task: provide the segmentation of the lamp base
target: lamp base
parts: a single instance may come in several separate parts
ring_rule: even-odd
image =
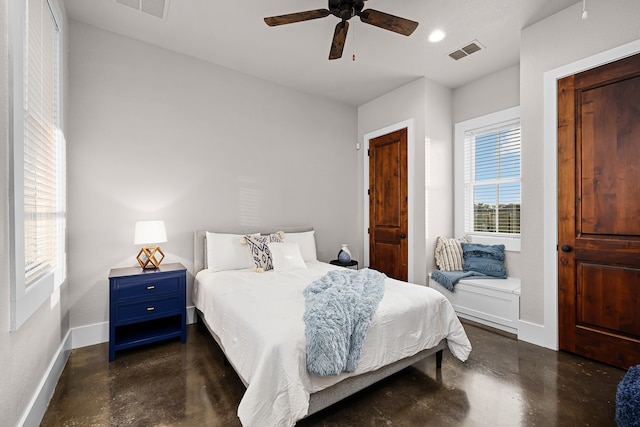
[[[139,252],[136,258],[142,269],[153,269],[158,268],[165,256],[159,246],[144,246]]]

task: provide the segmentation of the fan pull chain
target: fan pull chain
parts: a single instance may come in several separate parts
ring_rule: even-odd
[[[355,46],[355,32],[353,32],[351,33],[352,41],[352,46]],[[352,62],[355,62],[356,60],[356,56],[354,52],[352,55]]]

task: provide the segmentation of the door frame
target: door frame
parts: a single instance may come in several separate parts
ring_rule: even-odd
[[[558,283],[557,250],[553,250],[557,245],[558,218],[557,211],[557,151],[558,147],[557,134],[557,81],[562,78],[640,53],[640,40],[631,42],[571,63],[544,73],[543,127],[544,131],[543,154],[543,177],[544,200],[543,243],[544,299],[544,325],[539,325],[520,320],[518,335],[519,339],[555,350],[559,350],[558,325]]]
[[[408,119],[371,132],[364,135],[363,140],[364,177],[363,184],[363,235],[364,257],[364,266],[369,266],[369,235],[368,231],[369,225],[369,197],[368,193],[369,185],[369,161],[368,152],[370,144],[370,140],[407,127],[407,163],[408,207],[408,230],[407,234],[408,256],[408,282],[414,283],[414,244],[415,240],[414,231],[414,171],[415,153],[414,130],[414,119]]]

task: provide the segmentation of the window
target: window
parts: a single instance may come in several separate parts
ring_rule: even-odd
[[[10,47],[12,94],[10,136],[12,145],[11,168],[12,179],[11,224],[12,246],[11,327],[14,331],[40,306],[65,279],[65,169],[65,142],[61,127],[61,67],[60,30],[61,14],[57,4],[52,0],[28,0],[24,2],[10,2]]]
[[[520,178],[521,174],[521,140],[519,107],[510,109],[456,124],[456,235],[471,234],[475,242],[491,244],[502,243],[510,250],[519,250],[521,190]]]
[[[467,131],[465,137],[465,232],[478,232],[519,234],[520,230],[520,127],[519,122],[513,122],[501,126]]]

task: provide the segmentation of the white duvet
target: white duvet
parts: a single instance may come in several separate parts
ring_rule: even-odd
[[[385,294],[373,318],[365,340],[358,368],[354,373],[325,377],[311,376],[306,372],[304,326],[304,288],[330,270],[339,268],[326,263],[308,262],[306,270],[257,273],[250,270],[239,270],[216,272],[204,270],[197,274],[194,286],[194,302],[219,340],[227,357],[247,387],[238,409],[238,414],[243,426],[292,426],[307,413],[310,393],[321,390],[351,376],[370,371],[437,345],[442,339],[447,338],[450,352],[464,362],[471,351],[471,345],[451,305],[443,295],[430,288],[390,279],[385,279]]]

